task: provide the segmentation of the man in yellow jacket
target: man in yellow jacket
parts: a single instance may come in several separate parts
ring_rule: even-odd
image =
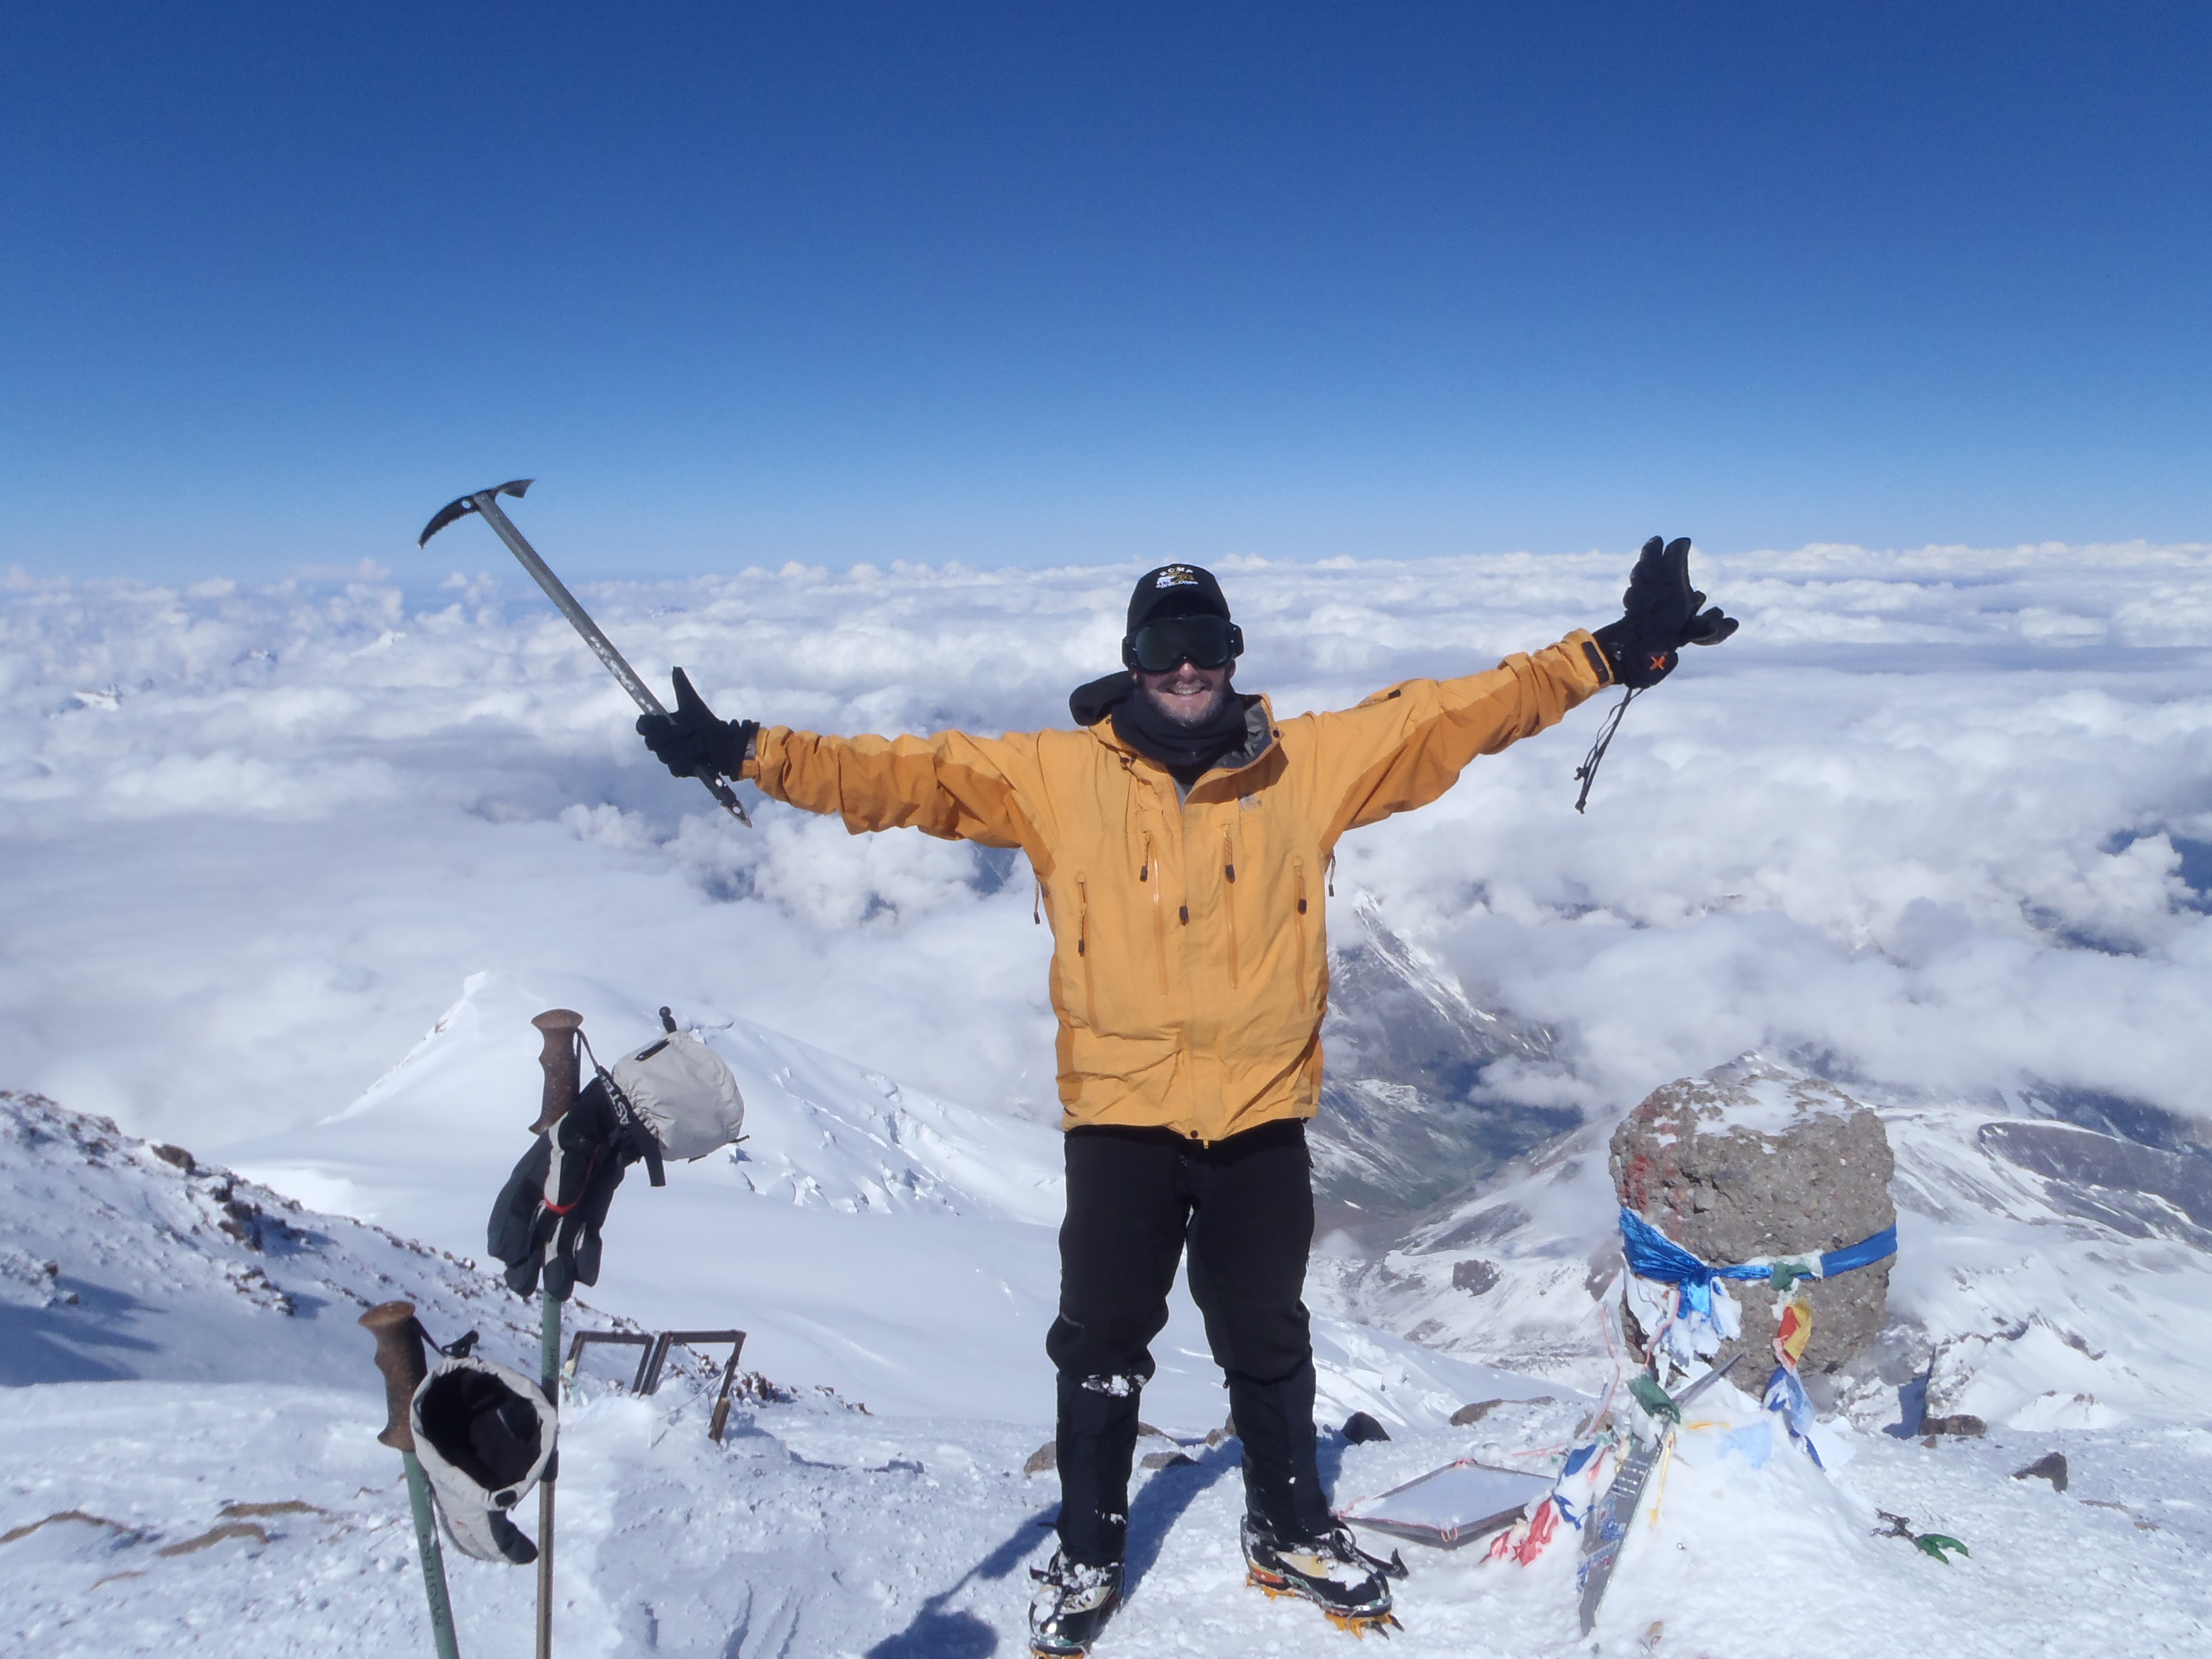
[[[1060,1310],[1046,1341],[1058,1373],[1057,1455],[1063,1493],[1060,1547],[1032,1608],[1032,1646],[1042,1656],[1083,1653],[1119,1601],[1139,1397],[1182,1253],[1243,1444],[1247,1498],[1243,1547],[1255,1583],[1312,1597],[1342,1622],[1388,1618],[1387,1571],[1334,1524],[1317,1474],[1312,1356],[1302,1286],[1315,1219],[1304,1127],[1320,1100],[1328,972],[1322,877],[1341,834],[1437,799],[1470,761],[1542,730],[1607,684],[1638,690],[1666,677],[1685,643],[1717,643],[1736,627],[1689,586],[1687,542],[1651,539],[1636,566],[1620,620],[1462,679],[1405,681],[1347,710],[1278,719],[1264,696],[1237,694],[1231,683],[1243,640],[1215,578],[1194,566],[1170,564],[1140,577],[1128,608],[1123,668],[1071,697],[1075,728],[1001,736],[834,737],[714,718],[678,669],[677,713],[637,722],[652,750],[679,777],[708,767],[801,809],[839,815],[853,833],[902,827],[1025,852],[1043,890],[1055,940],[1050,976],[1068,1175]]]

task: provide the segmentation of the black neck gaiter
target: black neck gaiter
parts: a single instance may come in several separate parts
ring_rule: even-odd
[[[1214,715],[1202,724],[1187,725],[1171,720],[1133,683],[1131,695],[1114,706],[1111,714],[1115,732],[1137,750],[1158,763],[1187,787],[1228,753],[1242,746],[1247,733],[1246,700],[1231,690]]]

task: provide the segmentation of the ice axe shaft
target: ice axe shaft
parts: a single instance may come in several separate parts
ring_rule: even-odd
[[[473,511],[485,520],[645,714],[665,716],[665,708],[499,507],[496,498],[502,494],[520,499],[534,480],[520,478],[454,500],[433,517],[418,539],[418,546],[454,520]],[[714,773],[699,773],[700,781],[720,804],[742,823],[751,824],[729,782]]]
[[[410,1421],[411,1401],[427,1371],[422,1349],[423,1337],[411,1303],[392,1300],[371,1308],[357,1322],[372,1333],[377,1342],[376,1364],[386,1382],[388,1424],[377,1438],[402,1454],[437,1653],[441,1659],[459,1659],[454,1625],[427,1477],[416,1454]]]

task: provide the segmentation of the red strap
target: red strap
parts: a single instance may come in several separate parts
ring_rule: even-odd
[[[586,1168],[586,1174],[580,1186],[577,1198],[566,1206],[554,1203],[550,1198],[546,1200],[546,1209],[557,1215],[564,1216],[572,1212],[581,1200],[582,1197],[588,1189],[603,1148],[595,1145]]]

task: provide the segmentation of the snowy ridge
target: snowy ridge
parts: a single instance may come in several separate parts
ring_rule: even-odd
[[[747,1101],[745,1140],[735,1150],[672,1169],[661,1190],[633,1169],[611,1211],[599,1300],[657,1328],[738,1327],[750,1331],[747,1364],[780,1379],[827,1386],[876,1410],[1038,1423],[1049,1415],[1053,1384],[1042,1340],[1057,1307],[1062,1170],[1060,1133],[1027,1118],[951,1103],[714,1008],[678,1004],[679,1017],[731,1064]],[[659,1030],[653,1008],[580,975],[471,975],[460,998],[400,1062],[329,1122],[237,1148],[240,1163],[281,1191],[355,1210],[456,1253],[479,1249],[492,1194],[529,1143],[522,1129],[538,1111],[538,1036],[529,1018],[550,1006],[577,1009],[603,1062]],[[1336,1422],[1361,1409],[1395,1426],[1441,1426],[1467,1401],[1541,1392],[1528,1381],[1333,1319],[1325,1307],[1316,1322],[1323,1413]],[[1146,1392],[1148,1419],[1201,1433],[1225,1415],[1225,1398],[1195,1310],[1179,1285],[1170,1325],[1153,1346],[1161,1370]]]
[[[35,1382],[0,1391],[0,1641],[63,1658],[229,1646],[238,1631],[301,1657],[429,1650],[398,1460],[374,1441],[383,1407],[355,1310],[395,1291],[417,1300],[435,1329],[474,1325],[510,1361],[533,1346],[527,1308],[465,1261],[332,1217],[34,1098],[6,1100],[6,1328],[45,1334],[43,1353],[104,1360],[53,1374],[148,1379]],[[1940,1452],[1838,1422],[1849,1468],[1832,1480],[1787,1450],[1748,1460],[1725,1422],[1694,1425],[1616,1579],[1598,1633],[1609,1651],[1788,1653],[1813,1628],[1863,1651],[1921,1643],[1950,1653],[2001,1655],[2032,1636],[2054,1655],[2191,1651],[2207,1633],[2207,1594],[2194,1565],[2212,1539],[2198,1498],[2212,1474],[2212,1431],[2075,1415],[2087,1426],[2008,1430]],[[1043,1425],[941,1416],[862,1414],[825,1396],[741,1402],[722,1446],[707,1440],[701,1380],[681,1373],[650,1401],[587,1379],[564,1402],[558,1626],[562,1651],[718,1656],[866,1654],[875,1659],[998,1653],[1019,1638],[1030,1565],[1048,1551],[1054,1481],[1022,1473]],[[1340,1504],[1376,1493],[1458,1456],[1544,1468],[1588,1410],[1567,1391],[1413,1347],[1378,1330],[1317,1320],[1326,1414],[1368,1408],[1392,1425],[1392,1440],[1354,1447],[1326,1433],[1322,1467]],[[1336,1640],[1305,1607],[1268,1602],[1244,1588],[1234,1540],[1242,1498],[1237,1447],[1183,1431],[1180,1462],[1139,1472],[1131,1510],[1133,1597],[1110,1636],[1115,1653],[1188,1650],[1241,1659]],[[1415,1550],[1394,1652],[1439,1656],[1575,1653],[1572,1539],[1526,1569]],[[755,1190],[728,1164],[717,1202],[757,1218],[780,1249],[933,1228],[972,1257],[1049,1230],[985,1214],[795,1202],[787,1185]],[[458,1118],[480,1073],[469,1043],[503,1046],[508,1020],[456,1018],[415,1068],[443,1085],[416,1101],[392,1079],[369,1109],[326,1127],[354,1133],[384,1113]],[[511,1652],[529,1630],[532,1574],[448,1557],[465,1653]],[[908,1344],[881,1306],[872,1314],[895,1359],[988,1384],[989,1334],[933,1323]],[[2021,1226],[2036,1226],[2034,1176],[1977,1170],[1957,1148],[1982,1144],[1931,1114],[1957,1193],[1970,1176]],[[1498,1237],[1543,1260],[1535,1211],[1560,1220],[1576,1187],[1571,1151],[1518,1184],[1531,1209]],[[1877,1508],[1967,1539],[1975,1554],[1948,1570],[1874,1533]],[[1193,1328],[1163,1334],[1157,1419],[1196,1399]],[[652,1235],[677,1212],[651,1208],[657,1195],[621,1194],[609,1258],[666,1248]],[[2073,1460],[2069,1493],[2005,1476],[2054,1447]],[[1506,1400],[1468,1430],[1443,1427],[1442,1414],[1462,1399]],[[2055,1627],[2041,1596],[2063,1579],[2075,1618]],[[1946,1224],[1996,1234],[1986,1204]],[[1998,1307],[2002,1277],[1977,1283],[1977,1314]],[[860,1122],[865,1098],[834,1102],[836,1123]],[[486,981],[471,1006],[496,1013],[502,993]],[[936,1119],[949,1141],[988,1120]],[[1740,1594],[1748,1559],[1759,1562],[1757,1595]]]
[[[746,1021],[705,1012],[686,1025],[732,1067],[747,1104],[744,1139],[739,1148],[713,1159],[736,1166],[738,1181],[752,1194],[841,1212],[921,1210],[1057,1224],[1061,1207],[1059,1135],[1048,1127],[951,1103]],[[319,1132],[299,1139],[329,1158],[343,1146],[361,1150],[439,1123],[447,1133],[513,1142],[513,1127],[476,1103],[512,1099],[534,1121],[536,1033],[527,1020],[547,1006],[570,1006],[586,1015],[584,1030],[603,1065],[659,1033],[658,1016],[596,982],[568,975],[514,976],[481,971],[468,977],[460,997],[407,1056]]]
[[[1926,1410],[1934,1416],[1965,1413],[2021,1429],[2104,1426],[2129,1422],[2206,1423],[2210,1419],[2203,1379],[2212,1373],[2212,1329],[2203,1312],[2212,1302],[2212,1259],[2203,1231],[2169,1208],[2165,1225],[2148,1224],[2118,1207],[2138,1195],[2122,1188],[2103,1189],[2113,1205],[2096,1205],[2098,1183],[2039,1175],[2008,1158],[2005,1139],[1987,1131],[2007,1118],[1964,1109],[1902,1105],[1882,1111],[1899,1155],[1899,1259],[1893,1278],[1892,1310],[1906,1325],[1891,1362],[1892,1382],[1899,1358],[1926,1376]],[[2130,1144],[2073,1131],[2121,1152]]]
[[[180,1148],[155,1146],[36,1096],[0,1092],[0,1206],[6,1217],[0,1272],[0,1382],[9,1386],[67,1381],[231,1382],[273,1377],[381,1396],[372,1341],[354,1322],[372,1304],[400,1297],[415,1303],[426,1326],[442,1340],[477,1328],[487,1356],[534,1370],[538,1340],[536,1312],[473,1263],[347,1218],[319,1213],[227,1170],[202,1165]],[[608,1318],[579,1304],[579,1316],[606,1328]]]

